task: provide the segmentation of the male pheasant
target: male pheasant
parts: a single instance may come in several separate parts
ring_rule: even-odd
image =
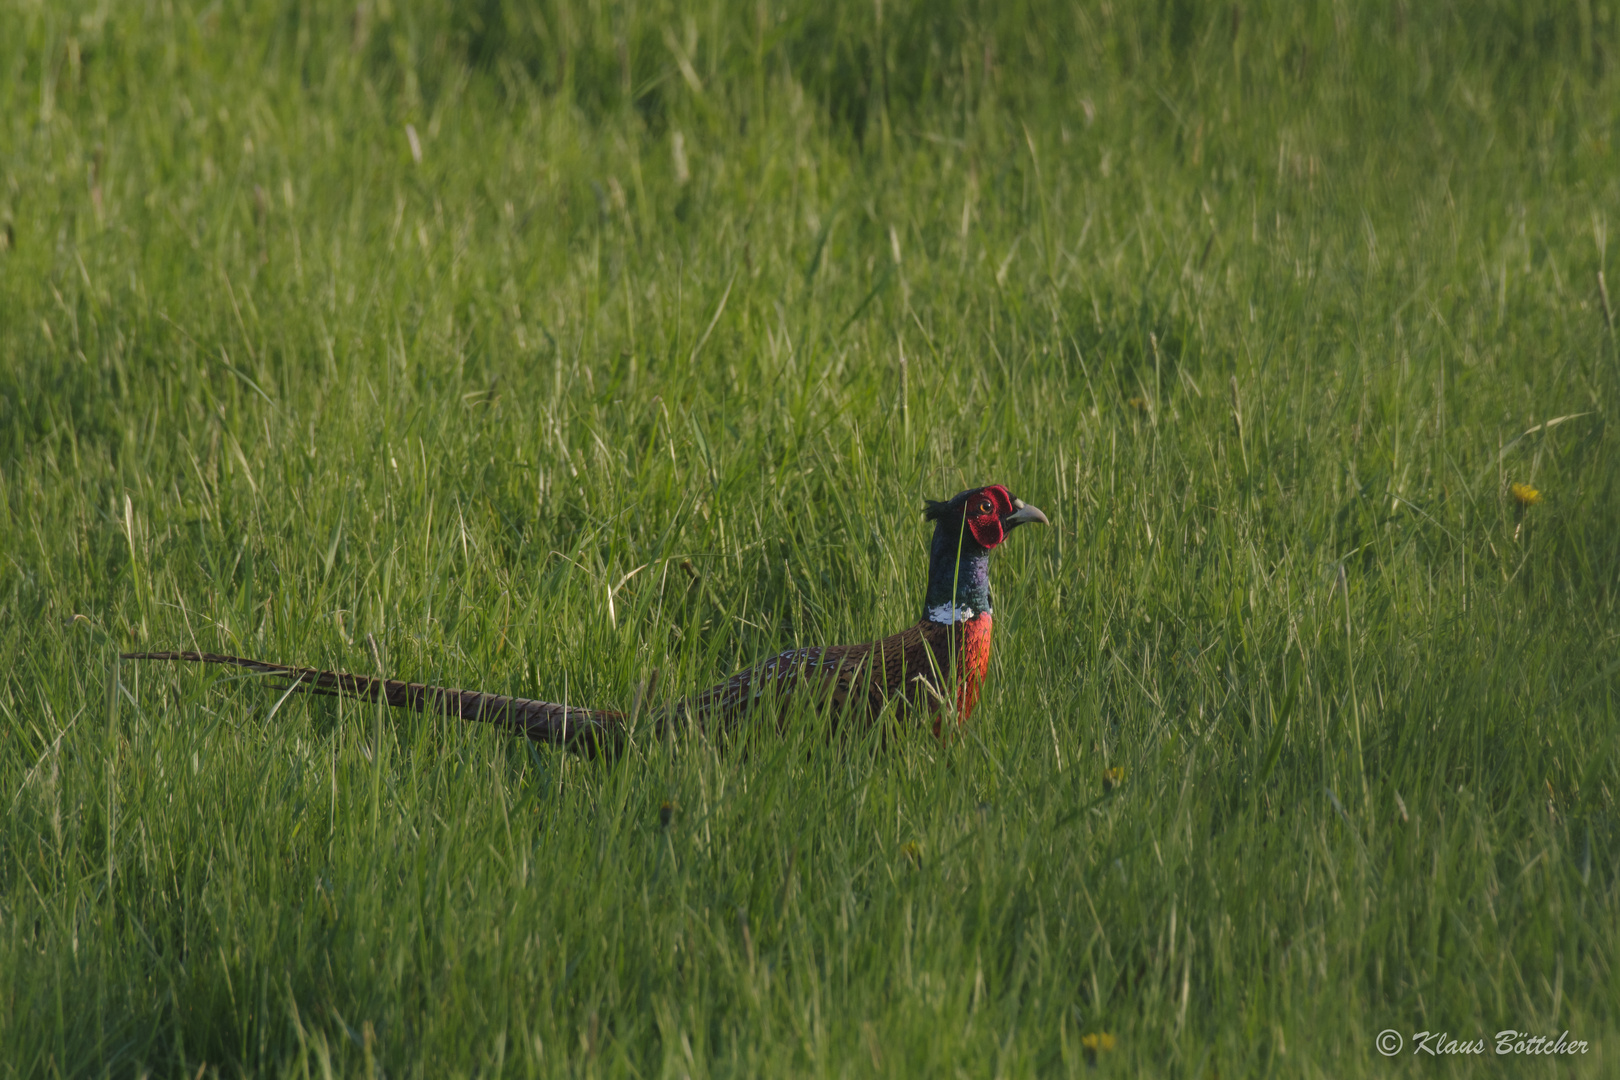
[[[796,700],[808,696],[812,707],[829,709],[834,720],[870,724],[891,702],[898,718],[927,717],[938,736],[947,713],[965,723],[976,705],[989,662],[992,625],[988,557],[1014,527],[1031,522],[1048,523],[1045,515],[996,484],[964,491],[946,502],[926,502],[924,517],[935,522],[923,616],[917,623],[889,637],[859,645],[802,648],[783,652],[693,697],[648,714],[654,736],[693,727],[708,732],[729,730],[758,710],[782,724]],[[636,718],[619,712],[270,663],[219,654],[190,652],[131,652],[122,659],[190,661],[233,665],[290,680],[292,689],[367,700],[497,724],[534,740],[586,753],[617,752]]]

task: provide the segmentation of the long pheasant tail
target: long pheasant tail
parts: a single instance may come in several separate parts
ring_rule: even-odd
[[[189,662],[228,665],[290,681],[283,685],[302,692],[370,701],[385,701],[387,705],[493,724],[533,740],[592,756],[617,752],[622,740],[624,717],[616,712],[580,708],[536,700],[285,665],[220,654],[193,652],[134,652],[121,654],[121,659]]]

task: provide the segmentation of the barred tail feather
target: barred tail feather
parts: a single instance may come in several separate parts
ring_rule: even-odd
[[[121,654],[121,659],[190,662],[229,665],[290,680],[293,688],[303,692],[372,701],[475,721],[491,723],[534,740],[589,755],[614,752],[620,745],[624,718],[617,712],[581,708],[543,701],[286,665],[220,654],[192,652],[133,652]]]

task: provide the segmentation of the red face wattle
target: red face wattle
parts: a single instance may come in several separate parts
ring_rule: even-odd
[[[989,485],[970,496],[964,509],[968,526],[978,544],[987,550],[995,548],[1005,539],[1005,529],[1002,519],[1014,511],[1013,498],[1006,488],[1000,485]]]

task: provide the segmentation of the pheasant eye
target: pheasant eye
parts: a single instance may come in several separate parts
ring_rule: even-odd
[[[982,500],[977,511],[982,515],[991,513],[993,509],[993,506],[989,500]]]

